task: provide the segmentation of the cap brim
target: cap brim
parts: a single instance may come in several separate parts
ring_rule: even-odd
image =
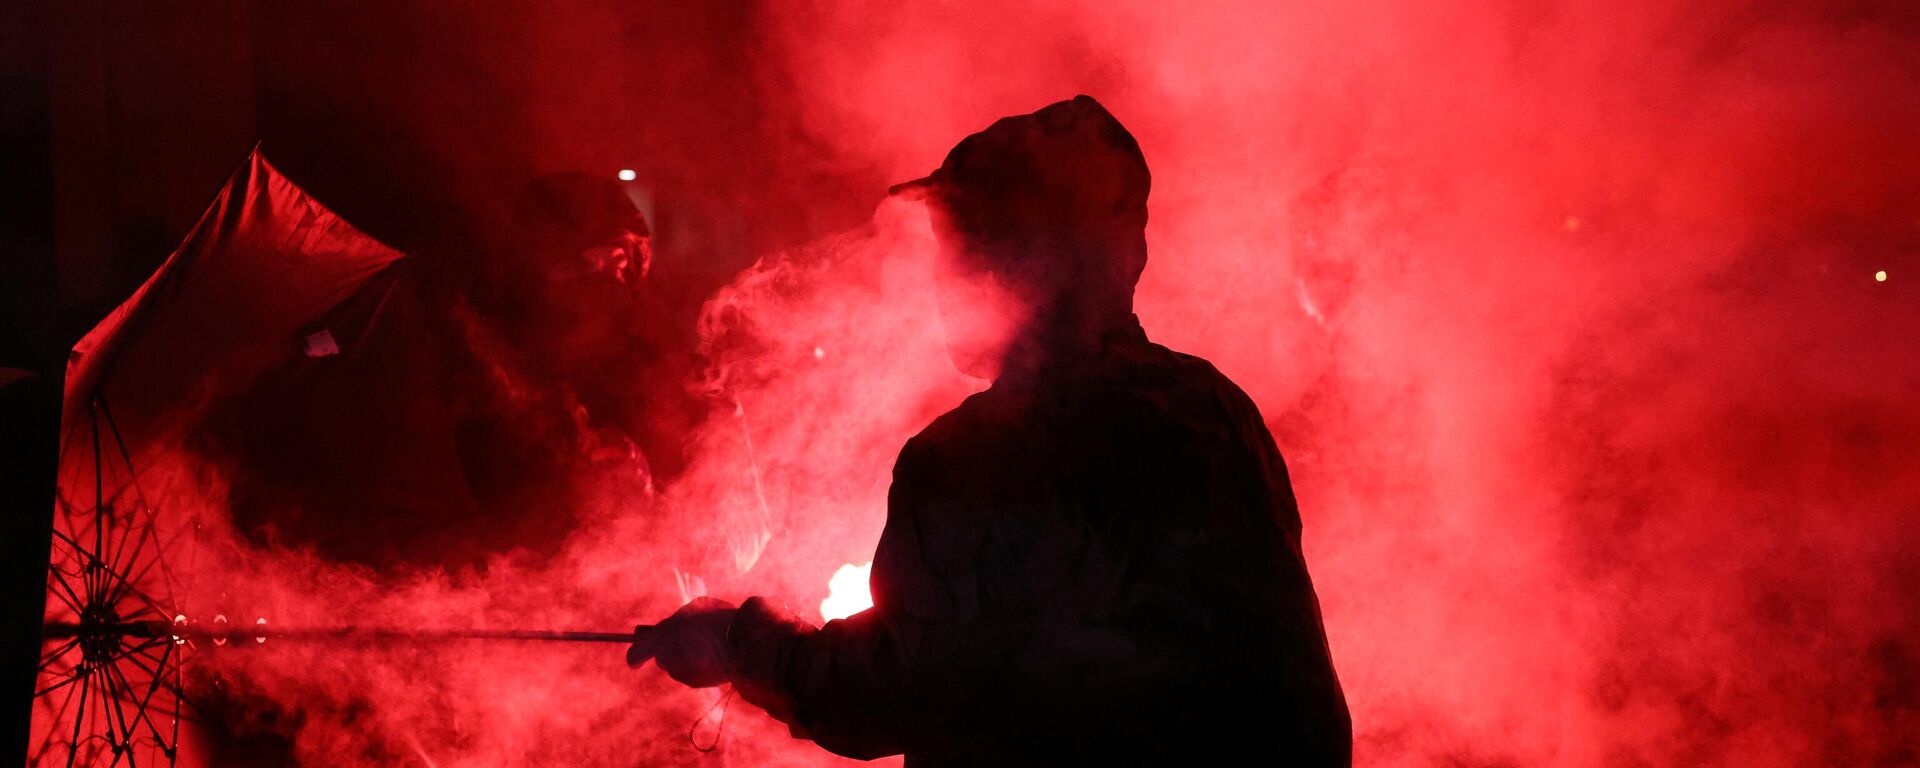
[[[893,197],[900,197],[911,200],[925,200],[931,195],[939,180],[940,172],[936,172],[921,178],[892,185],[888,189],[888,196]]]

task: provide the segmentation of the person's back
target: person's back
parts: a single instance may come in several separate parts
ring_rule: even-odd
[[[941,244],[940,308],[951,355],[960,369],[995,382],[909,440],[898,460],[871,579],[874,608],[817,629],[757,597],[734,610],[717,601],[697,601],[636,639],[630,663],[653,658],[674,678],[693,685],[736,684],[741,695],[831,751],[862,758],[904,753],[910,766],[1258,764],[1348,766],[1351,726],[1299,544],[1300,522],[1284,465],[1252,401],[1207,362],[1150,343],[1131,312],[1133,288],[1145,263],[1146,167],[1130,135],[1092,99],[1081,97],[1001,122],[963,141],[930,178],[895,188],[923,192]]]
[[[939,728],[990,715],[962,744],[902,745],[912,766],[1043,764],[1171,764],[1213,755],[1264,764],[1345,765],[1349,738],[1344,704],[1328,658],[1312,588],[1298,550],[1299,520],[1282,463],[1252,402],[1207,362],[1149,343],[1136,326],[1111,335],[1086,358],[1015,380],[1004,379],[946,415],[908,443],[896,468],[888,525],[915,531],[884,542],[871,579],[878,606],[920,617],[941,634],[994,636],[958,653],[983,657],[966,672],[981,695],[925,714]],[[808,733],[837,752],[875,754],[857,739],[838,744],[830,734],[864,731],[858,723],[817,722]],[[835,720],[870,718],[870,713],[846,712]]]

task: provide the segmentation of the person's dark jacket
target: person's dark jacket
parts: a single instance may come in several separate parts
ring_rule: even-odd
[[[1150,343],[1133,320],[1086,353],[1030,372],[1005,376],[910,439],[895,464],[888,516],[870,576],[874,608],[817,629],[756,597],[743,605],[728,633],[740,694],[831,751],[860,759],[904,753],[911,768],[959,765],[1200,765],[1348,766],[1351,722],[1329,656],[1318,605],[1301,552],[1299,515],[1282,459],[1252,400],[1205,361]]]

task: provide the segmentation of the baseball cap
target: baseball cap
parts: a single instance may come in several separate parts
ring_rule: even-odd
[[[888,194],[940,203],[967,234],[991,238],[1019,238],[1046,232],[1057,233],[1144,226],[1150,175],[1138,143],[1120,122],[1091,96],[1080,95],[1027,114],[1003,118],[962,140],[951,150],[940,167],[926,177],[890,186]]]

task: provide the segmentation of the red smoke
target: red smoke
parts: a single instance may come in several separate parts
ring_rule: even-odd
[[[1335,657],[1353,707],[1358,764],[1774,765],[1895,763],[1915,759],[1919,517],[1920,399],[1920,301],[1894,278],[1920,248],[1920,49],[1915,18],[1883,19],[1868,6],[1814,12],[1775,4],[1520,6],[1375,2],[1305,10],[1255,2],[1191,13],[1132,3],[1034,11],[1021,7],[909,12],[881,2],[819,11],[777,37],[806,90],[800,111],[824,142],[902,178],[931,166],[952,137],[1074,91],[1094,92],[1136,133],[1155,172],[1149,262],[1138,303],[1150,336],[1212,360],[1261,403],[1291,464]]]
[[[1155,176],[1139,315],[1155,341],[1210,359],[1258,401],[1290,465],[1336,664],[1352,706],[1359,765],[1898,765],[1920,759],[1920,470],[1920,299],[1920,19],[1904,6],[1750,3],[1430,4],[1381,0],[1298,9],[1254,1],[1189,9],[1151,2],[902,4],[876,1],[763,11],[753,61],[793,166],[873,187],[923,175],[958,138],[998,118],[1083,92],[1097,96],[1137,135]],[[869,224],[760,261],[708,301],[700,327],[710,365],[692,385],[719,405],[690,441],[688,471],[653,499],[607,494],[552,562],[504,557],[480,573],[368,573],[297,553],[214,550],[225,602],[249,620],[603,629],[661,618],[699,587],[727,599],[770,594],[810,615],[839,567],[872,559],[893,455],[908,436],[979,385],[948,365],[927,284],[931,241],[920,209],[884,201]],[[652,668],[628,672],[613,649],[472,645],[430,650],[269,647],[208,654],[242,721],[289,734],[310,764],[825,764],[835,760],[735,702],[717,755],[702,756],[685,735],[720,696],[678,689]]]

